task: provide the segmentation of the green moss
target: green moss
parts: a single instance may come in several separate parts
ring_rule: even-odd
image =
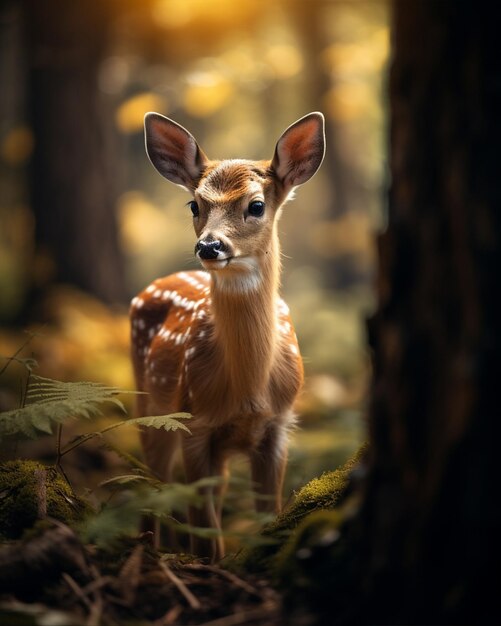
[[[296,530],[305,518],[316,512],[332,511],[341,501],[345,495],[350,475],[355,466],[360,462],[367,449],[365,444],[341,467],[334,471],[328,472],[319,477],[312,480],[299,490],[290,506],[272,522],[263,528],[262,533],[263,538],[274,541],[246,551],[239,557],[237,565],[243,567],[248,571],[268,571],[273,574],[278,564],[295,541]]]
[[[47,467],[35,461],[15,460],[0,465],[0,539],[16,539],[22,536],[24,531],[31,528],[39,518],[38,477],[41,471],[45,474],[46,512],[48,517],[54,518],[70,525],[80,520],[90,509],[89,505],[75,496],[70,488],[53,467]]]
[[[327,510],[320,510],[309,514],[300,524],[294,533],[278,553],[275,562],[275,576],[282,586],[307,588],[311,583],[312,579],[309,570],[312,562],[317,566],[316,552],[319,546],[324,548],[338,541],[343,520],[343,516],[339,511]]]

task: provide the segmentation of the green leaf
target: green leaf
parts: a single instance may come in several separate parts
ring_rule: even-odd
[[[153,427],[158,429],[163,428],[168,431],[175,431],[179,429],[183,430],[191,434],[191,432],[186,425],[179,421],[181,419],[190,419],[192,414],[179,412],[168,415],[140,417],[128,420],[124,423],[135,424],[149,427]]]
[[[93,382],[64,382],[38,376],[32,374],[29,379],[25,406],[17,409],[0,413],[0,440],[5,436],[21,433],[31,438],[35,438],[38,432],[51,433],[53,425],[62,423],[72,418],[82,418],[89,419],[102,413],[101,405],[106,402],[112,403],[125,412],[125,408],[122,402],[116,397],[120,394],[130,394],[134,392]]]
[[[48,434],[52,434],[52,425],[50,419],[46,415],[42,414],[38,414],[33,417],[32,421],[32,425],[37,429]]]
[[[143,476],[138,474],[131,474],[127,475],[119,475],[101,482],[99,485],[100,487],[115,484],[124,485],[132,483],[145,482],[151,482],[153,479],[147,476]]]
[[[132,454],[123,450],[112,442],[103,439],[100,447],[104,448],[113,452],[119,456],[123,460],[133,469],[139,470],[142,475],[151,476],[153,479],[153,475],[150,468],[136,457]]]

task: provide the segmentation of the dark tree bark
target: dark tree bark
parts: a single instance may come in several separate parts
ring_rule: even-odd
[[[395,591],[396,621],[427,623],[496,623],[501,616],[498,602],[501,510],[494,498],[499,478],[499,396],[496,371],[501,347],[501,313],[497,296],[501,263],[501,196],[499,158],[501,135],[501,66],[499,62],[499,36],[492,4],[470,0],[447,2],[401,0],[395,4],[394,60],[390,78],[392,187],[390,191],[389,228],[380,241],[379,309],[371,327],[375,371],[370,420],[373,455],[363,512],[364,529],[368,540],[368,578],[376,595],[388,600]]]
[[[501,622],[500,602],[501,510],[498,502],[500,425],[498,364],[501,347],[501,314],[498,295],[501,260],[501,194],[499,148],[501,140],[501,72],[498,25],[492,4],[470,0],[439,2],[430,0],[398,0],[394,7],[394,47],[390,81],[392,182],[389,199],[389,226],[379,241],[378,310],[368,326],[374,357],[374,373],[369,415],[370,451],[364,484],[345,506],[351,511],[338,540],[318,554],[316,570],[322,572],[321,588],[309,594],[311,608],[321,623],[422,624],[493,624]]]
[[[114,144],[114,123],[111,111],[107,110],[100,97],[97,83],[98,67],[106,48],[111,15],[109,2],[97,2],[49,0],[43,2],[24,0],[29,72],[28,108],[35,139],[35,146],[30,175],[32,205],[36,221],[37,260],[44,259],[44,267],[54,267],[55,272],[39,272],[45,277],[39,287],[45,288],[48,280],[71,283],[109,302],[124,300],[125,294],[122,257],[119,249],[114,211],[117,192],[117,150]]]

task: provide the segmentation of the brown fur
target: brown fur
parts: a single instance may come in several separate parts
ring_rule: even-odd
[[[238,451],[250,458],[252,477],[259,493],[273,498],[255,502],[258,510],[280,511],[281,491],[286,462],[288,432],[294,422],[292,407],[303,380],[303,369],[296,338],[286,305],[279,298],[280,251],[277,230],[279,210],[290,189],[277,175],[274,161],[208,161],[190,134],[185,131],[186,155],[180,145],[181,126],[151,113],[155,126],[147,126],[147,144],[152,163],[173,182],[186,181],[199,207],[199,215],[194,218],[194,228],[198,239],[218,239],[224,243],[228,261],[201,261],[209,272],[182,272],[155,281],[134,299],[131,309],[133,364],[138,388],[147,392],[148,396],[140,396],[138,410],[143,415],[189,411],[191,435],[144,430],[141,435],[147,463],[165,481],[171,481],[175,449],[181,447],[187,481],[192,481],[212,475],[225,475],[228,458]],[[190,511],[191,523],[220,529],[221,488],[213,492],[208,489],[206,506]],[[193,539],[192,550],[218,558],[223,554],[223,542]],[[257,198],[265,202],[266,210],[262,218],[249,215],[246,208]],[[281,166],[289,177],[294,166],[281,151]],[[300,124],[301,142],[306,141]]]

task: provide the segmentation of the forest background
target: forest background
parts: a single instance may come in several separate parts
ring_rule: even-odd
[[[25,1],[0,4],[0,355],[12,356],[27,337],[25,332],[35,333],[22,355],[35,357],[40,366],[35,373],[64,381],[91,380],[132,390],[134,386],[129,358],[128,302],[140,288],[159,275],[196,267],[187,195],[159,177],[145,156],[142,123],[145,111],[159,111],[187,127],[212,158],[269,158],[283,129],[311,110],[322,110],[327,120],[327,155],[320,172],[284,210],[280,230],[284,257],[283,294],[290,305],[306,367],[306,385],[298,406],[300,427],[293,440],[285,491],[286,498],[311,478],[344,462],[365,438],[364,410],[370,369],[364,322],[373,309],[374,235],[384,227],[383,191],[386,183],[385,75],[389,48],[388,7],[384,1],[286,0],[151,0],[47,2]],[[66,457],[65,470],[77,489],[92,489],[122,467],[119,457],[91,442]],[[54,446],[50,436],[31,442],[10,443],[1,450],[3,461],[16,456],[53,460]],[[20,404],[22,369],[12,365],[0,379],[0,410],[12,409]],[[139,444],[133,428],[115,432],[115,444],[139,456]],[[117,418],[112,414],[97,421],[100,428]],[[132,396],[124,398],[129,412],[134,413]]]

